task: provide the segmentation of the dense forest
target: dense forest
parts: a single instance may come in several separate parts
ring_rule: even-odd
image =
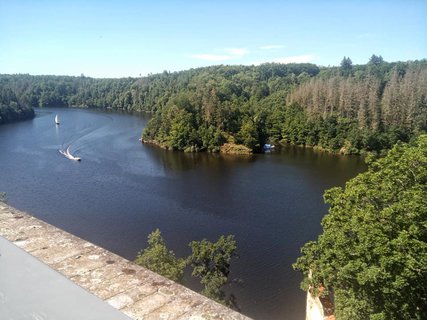
[[[108,108],[152,113],[152,118],[142,135],[145,142],[152,142],[167,148],[190,151],[218,151],[224,143],[245,146],[250,150],[257,151],[267,142],[275,143],[280,141],[323,148],[344,153],[356,153],[388,149],[398,141],[407,141],[427,129],[427,61],[387,63],[379,56],[373,55],[366,65],[353,65],[350,58],[344,58],[339,67],[321,67],[311,64],[263,64],[259,66],[215,66],[170,73],[166,72],[141,78],[97,79],[85,77],[13,75],[0,75],[0,100],[2,113],[10,114],[10,110],[31,110],[23,107],[65,107]],[[13,116],[1,116],[7,120]]]
[[[218,67],[200,70],[190,78],[186,87],[176,92],[163,102],[162,107],[158,108],[143,135],[144,140],[153,141],[166,147],[181,150],[202,150],[217,151],[224,142],[242,144],[255,151],[260,149],[264,143],[280,141],[303,145],[316,146],[329,150],[345,153],[359,153],[363,151],[379,151],[390,148],[398,141],[407,141],[427,129],[427,61],[399,63],[387,63],[380,57],[373,55],[367,65],[353,66],[349,58],[344,58],[340,67],[328,68],[319,68],[313,65],[287,65],[267,64],[256,67]]]
[[[410,144],[397,143],[385,157],[374,161],[374,157],[368,158],[368,171],[347,182],[344,189],[338,187],[325,191],[324,199],[330,206],[329,212],[322,221],[323,231],[316,241],[309,242],[302,248],[302,255],[294,266],[298,270],[302,271],[305,277],[303,284],[304,290],[310,289],[313,294],[320,294],[320,288],[324,289],[322,294],[331,294],[334,298],[336,319],[369,319],[373,320],[392,319],[426,319],[427,299],[425,284],[427,276],[427,136],[422,134]]]
[[[3,95],[12,92],[15,100],[20,105],[32,107],[71,107],[94,108],[107,108],[131,110],[141,110],[140,105],[138,105],[137,93],[138,82],[134,78],[111,79],[96,79],[83,76],[79,77],[63,76],[42,76],[20,75],[0,75],[0,82],[2,90],[0,99],[3,99]]]
[[[367,65],[356,68],[347,67],[343,62],[341,68],[331,73],[328,69],[318,77],[309,80],[294,90],[287,98],[288,105],[300,105],[304,112],[302,116],[306,126],[301,128],[302,134],[298,131],[290,139],[299,142],[322,146],[336,150],[340,148],[353,153],[359,150],[375,150],[388,149],[397,141],[408,141],[411,136],[427,129],[427,68],[426,61],[408,63],[386,64],[380,59],[373,57]],[[291,125],[288,133],[299,126]]]
[[[17,98],[15,92],[8,87],[3,85],[3,80],[4,79],[0,78],[0,124],[19,120],[26,119],[34,117],[34,110],[27,104],[23,104],[19,103]]]

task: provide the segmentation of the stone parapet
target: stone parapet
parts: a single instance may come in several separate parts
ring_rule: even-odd
[[[235,320],[245,320],[249,318],[174,282],[117,255],[27,214],[0,202],[0,235],[24,250],[88,291],[135,320],[164,319],[170,320],[177,319],[181,320],[185,319],[200,320],[208,319]]]

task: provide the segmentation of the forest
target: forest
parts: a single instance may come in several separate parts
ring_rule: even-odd
[[[282,142],[315,147],[330,151],[348,154],[356,154],[367,151],[379,152],[389,149],[398,141],[409,141],[427,128],[427,60],[386,63],[381,56],[372,55],[366,65],[353,65],[350,58],[344,57],[339,67],[321,67],[311,64],[279,64],[269,63],[256,66],[213,66],[177,72],[165,72],[141,78],[95,79],[87,77],[12,75],[0,75],[0,108],[3,122],[14,118],[10,110],[27,115],[28,107],[51,107],[107,108],[151,113],[152,117],[142,136],[144,141],[151,142],[169,149],[218,152],[224,143],[244,146],[255,152],[260,151],[264,144]]]
[[[3,86],[3,80],[0,76],[0,124],[26,119],[33,118],[35,115],[33,108],[27,104],[19,104],[15,92],[6,86]]]

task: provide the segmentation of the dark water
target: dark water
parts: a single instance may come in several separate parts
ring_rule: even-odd
[[[240,258],[233,262],[231,278],[236,279],[226,290],[235,295],[242,312],[256,319],[304,319],[305,305],[305,293],[299,290],[300,274],[292,270],[291,265],[299,255],[299,249],[306,241],[314,239],[321,230],[320,222],[327,209],[321,198],[325,188],[343,184],[365,168],[361,158],[329,155],[306,149],[289,147],[275,153],[241,158],[204,154],[189,154],[166,151],[139,143],[138,138],[147,120],[137,116],[81,110],[51,109],[39,110],[34,120],[0,126],[0,191],[6,192],[10,204],[35,216],[130,259],[134,258],[138,251],[146,245],[146,237],[154,228],[160,228],[169,246],[180,256],[189,254],[188,242],[207,238],[213,241],[223,234],[234,234],[237,240]],[[68,146],[73,154],[82,158],[80,163],[68,160],[57,149]],[[54,124],[54,116],[57,112],[62,123],[58,128]],[[187,279],[187,285],[198,290],[194,281]]]

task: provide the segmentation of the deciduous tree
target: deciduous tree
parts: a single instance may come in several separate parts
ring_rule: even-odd
[[[174,252],[168,249],[159,229],[157,229],[148,235],[148,247],[140,252],[136,258],[135,263],[136,263],[164,276],[175,281],[181,281],[183,276],[184,269],[187,264],[185,259],[176,258]]]
[[[340,188],[332,188],[325,193],[325,200],[330,206],[329,212],[322,221],[323,231],[317,241],[307,243],[302,249],[302,254],[293,267],[303,272],[305,278],[302,284],[304,291],[310,286],[315,289],[323,286],[333,292],[335,300],[336,319],[424,319],[427,308],[427,293],[425,284],[427,275],[427,135],[422,135],[411,145],[399,143],[390,151],[386,157],[369,163],[369,169],[347,183],[344,190]],[[311,270],[313,277],[308,276]]]
[[[221,302],[225,302],[225,297],[221,288],[227,281],[230,270],[230,262],[232,258],[236,256],[237,245],[234,236],[230,235],[226,237],[222,236],[214,243],[204,239],[201,241],[192,241],[190,245],[192,253],[189,259],[193,270],[192,275],[199,278],[204,287],[203,293],[207,296]]]

